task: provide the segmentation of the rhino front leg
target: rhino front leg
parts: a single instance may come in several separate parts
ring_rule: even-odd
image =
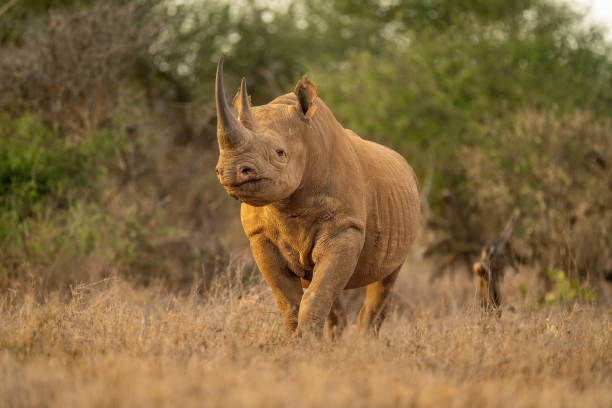
[[[325,329],[331,339],[333,340],[340,336],[347,324],[347,319],[345,311],[340,301],[339,297],[337,297],[333,304],[330,312],[325,322]]]
[[[342,304],[339,297],[337,297],[333,304],[329,314],[325,321],[325,330],[329,337],[329,338],[333,340],[337,338],[347,326],[347,320],[346,313]],[[310,286],[310,281],[305,280],[301,279],[302,286],[305,290]]]
[[[331,238],[324,239],[316,244],[312,254],[315,264],[312,281],[304,292],[299,310],[297,334],[311,334],[317,337],[321,337],[326,319],[330,314],[333,305],[339,294],[345,287],[354,272],[363,243],[363,236],[361,232],[352,228],[336,234]]]
[[[298,325],[298,313],[302,297],[303,291],[299,278],[290,271],[285,265],[280,253],[275,245],[265,238],[252,238],[250,242],[251,249],[258,267],[264,278],[272,290],[282,315],[283,319],[288,335],[292,334],[296,329]]]
[[[371,334],[378,335],[382,324],[385,318],[389,303],[392,288],[396,280],[399,273],[400,267],[387,277],[379,281],[373,283],[367,286],[365,300],[358,317],[358,330],[360,334]]]

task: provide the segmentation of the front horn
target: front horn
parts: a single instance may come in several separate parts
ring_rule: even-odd
[[[215,92],[217,115],[217,135],[220,148],[231,148],[240,144],[242,140],[246,137],[246,129],[233,115],[227,103],[223,87],[223,56],[221,56],[218,63],[216,75]]]

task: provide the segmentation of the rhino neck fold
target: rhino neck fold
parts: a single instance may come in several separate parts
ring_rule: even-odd
[[[337,180],[338,166],[342,166],[346,155],[350,155],[353,151],[344,128],[338,123],[332,113],[321,101],[317,99],[318,110],[316,115],[306,125],[306,132],[304,136],[307,143],[306,165],[301,184],[291,196],[278,202],[270,204],[276,210],[289,216],[296,215],[322,205],[322,203],[312,202],[312,196],[326,197],[334,195],[336,183],[347,183],[351,180]],[[344,157],[338,157],[339,153]]]

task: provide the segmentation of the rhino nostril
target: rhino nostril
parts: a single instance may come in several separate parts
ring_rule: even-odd
[[[240,169],[240,171],[241,175],[246,176],[252,175],[254,170],[248,167],[244,167]]]

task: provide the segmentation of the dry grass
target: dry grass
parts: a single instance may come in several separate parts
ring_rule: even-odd
[[[71,295],[49,294],[38,302],[30,290],[2,295],[0,310],[0,407],[34,406],[299,406],[438,406],[459,407],[488,406],[509,407],[538,406],[612,406],[612,314],[609,305],[574,304],[539,307],[536,302],[535,283],[527,272],[507,277],[502,288],[507,304],[500,320],[481,315],[473,287],[459,274],[428,284],[428,274],[406,270],[397,286],[398,302],[379,339],[357,338],[353,326],[336,342],[286,342],[271,291],[261,282],[246,287],[237,283],[224,285],[203,295],[171,293],[159,286],[142,288],[114,279],[75,288]],[[530,290],[524,297],[517,287],[526,281]]]

